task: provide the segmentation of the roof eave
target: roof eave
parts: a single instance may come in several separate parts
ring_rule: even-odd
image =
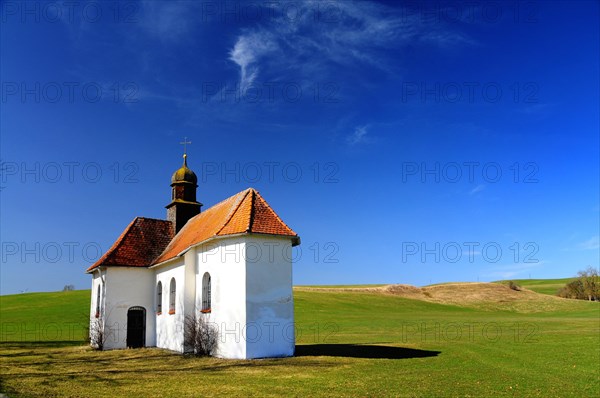
[[[104,265],[100,264],[101,265],[96,265],[96,266],[92,268],[88,268],[85,272],[87,274],[92,274],[97,271],[100,271],[101,269]]]
[[[150,265],[137,265],[117,264],[111,264],[105,265],[107,264],[101,264],[103,265],[99,265],[92,269],[86,270],[86,273],[92,273],[97,270],[98,270],[102,267],[106,268],[107,267],[129,268],[150,268]]]
[[[244,232],[240,233],[223,235],[217,235],[209,238],[205,240],[194,244],[185,249],[173,257],[156,264],[151,265],[147,268],[153,268],[158,267],[167,263],[182,256],[191,249],[218,239],[230,238],[242,236],[254,235],[269,236],[285,238],[290,238],[292,241],[292,247],[300,245],[301,241],[300,236],[296,235],[288,235],[274,234],[251,232]]]

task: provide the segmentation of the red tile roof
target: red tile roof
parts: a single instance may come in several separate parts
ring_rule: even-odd
[[[219,203],[190,219],[174,238],[165,250],[153,263],[157,264],[173,258],[190,247],[216,237],[246,233],[266,234],[292,237],[294,246],[299,244],[299,236],[281,220],[268,204],[256,190],[249,188]]]
[[[256,190],[249,188],[219,203],[190,219],[175,237],[171,221],[137,217],[129,224],[121,235],[108,251],[94,264],[87,269],[87,273],[100,266],[122,266],[145,267],[163,262],[173,258],[190,247],[216,237],[246,233],[264,234],[291,237],[293,246],[299,244],[299,236],[281,220],[268,204]]]
[[[173,237],[174,233],[174,229],[171,221],[146,218],[140,217],[136,217],[127,227],[111,247],[98,261],[88,268],[87,273],[100,266],[116,266],[147,267],[161,254]]]

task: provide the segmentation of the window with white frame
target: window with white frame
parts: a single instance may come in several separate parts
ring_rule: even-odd
[[[95,316],[97,319],[100,315],[100,311],[101,295],[101,284],[99,284],[97,288],[96,307]]]
[[[159,315],[162,313],[162,284],[159,280],[157,287],[156,296],[157,303],[156,310]]]
[[[202,312],[211,312],[211,277],[208,272],[203,275],[202,290]]]
[[[176,289],[176,283],[175,278],[172,278],[170,284],[169,308],[169,314],[174,314],[175,312]]]

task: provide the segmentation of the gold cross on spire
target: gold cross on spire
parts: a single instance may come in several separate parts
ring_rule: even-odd
[[[188,144],[192,144],[192,142],[191,141],[187,141],[187,137],[184,137],[184,141],[179,143],[182,145],[184,145],[184,155],[188,154],[187,153],[187,146]]]

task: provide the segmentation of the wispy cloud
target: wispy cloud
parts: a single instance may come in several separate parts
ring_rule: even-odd
[[[245,90],[252,84],[258,73],[257,61],[263,56],[276,50],[277,46],[270,33],[264,31],[260,31],[244,35],[239,36],[233,48],[230,52],[230,59],[240,67],[240,87],[242,91]]]
[[[140,25],[146,32],[162,41],[169,42],[178,41],[185,37],[189,37],[197,21],[198,9],[198,4],[194,2],[180,1],[174,1],[170,2],[164,1],[145,0],[140,3],[139,21]]]
[[[368,126],[364,125],[366,126],[357,126],[354,130],[354,132],[347,137],[347,143],[351,146],[353,146],[362,143],[367,142],[368,140],[367,133],[368,135]]]
[[[469,195],[473,195],[484,190],[486,186],[483,184],[479,184],[474,188],[469,191]]]
[[[544,116],[549,114],[553,106],[551,104],[539,103],[535,103],[533,104],[529,104],[518,109],[517,111],[524,114],[533,115],[539,115]],[[533,98],[527,100],[534,100]]]
[[[545,261],[538,261],[534,263],[524,263],[501,265],[489,269],[487,274],[484,274],[484,276],[494,278],[505,279],[509,279],[529,272],[533,269],[544,265]]]
[[[393,7],[377,3],[344,1],[333,1],[328,4],[328,11],[325,16],[319,1],[306,0],[295,3],[297,11],[295,19],[290,18],[282,13],[265,23],[259,23],[245,31],[237,37],[230,52],[230,59],[240,67],[240,81],[242,86],[249,84],[257,78],[259,69],[276,74],[294,73],[294,78],[298,78],[298,74],[311,78],[317,74],[321,78],[328,78],[327,73],[331,72],[329,65],[354,69],[365,65],[389,73],[395,73],[398,66],[390,62],[389,49],[398,51],[407,46],[424,45],[448,48],[458,45],[473,45],[474,41],[462,33],[450,28],[439,21],[429,21],[403,7]],[[269,56],[277,48],[277,56]]]
[[[576,247],[581,250],[596,250],[600,248],[600,236],[597,235],[577,244]]]

